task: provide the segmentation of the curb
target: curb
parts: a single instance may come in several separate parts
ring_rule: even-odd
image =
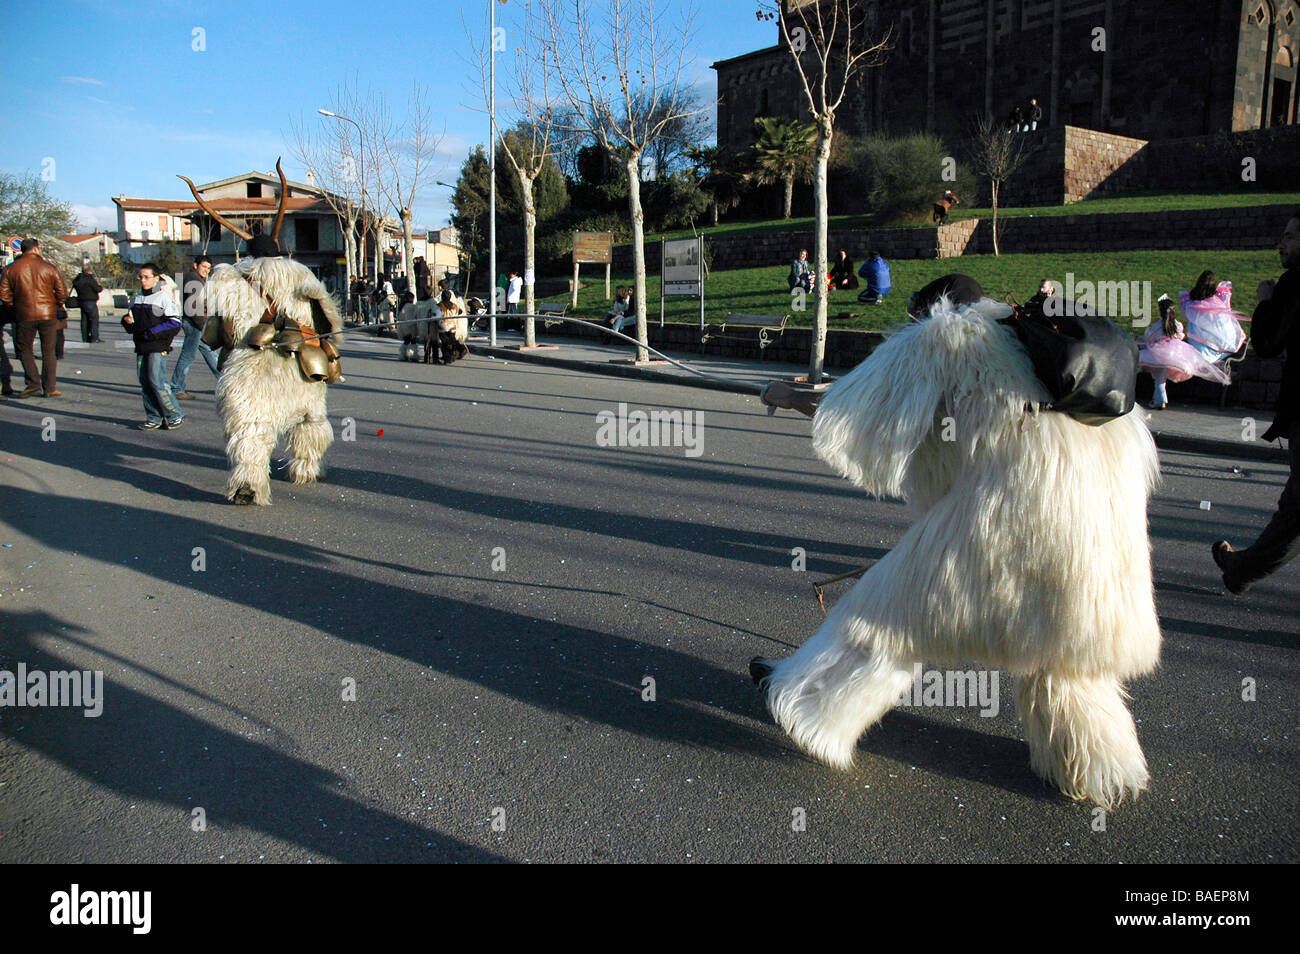
[[[762,392],[760,387],[739,382],[733,385],[655,369],[561,357],[481,344],[470,341],[467,346],[472,353],[493,357],[551,366],[583,372],[623,378],[634,378],[689,387],[757,396]],[[1229,458],[1285,463],[1289,461],[1289,452],[1275,445],[1222,440],[1151,431],[1158,449],[1189,452]]]

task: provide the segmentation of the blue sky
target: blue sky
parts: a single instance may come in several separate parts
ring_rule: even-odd
[[[427,85],[437,121],[446,128],[436,177],[452,182],[470,146],[486,141],[487,116],[477,110],[462,50],[468,45],[466,25],[478,32],[486,22],[486,0],[391,0],[375,4],[326,0],[198,0],[55,0],[39,3],[9,2],[0,31],[0,61],[6,70],[6,99],[0,114],[0,170],[51,173],[50,191],[73,206],[84,226],[115,227],[113,195],[187,199],[189,190],[174,176],[180,172],[201,183],[255,169],[270,170],[281,154],[289,177],[301,181],[304,171],[291,157],[291,123],[298,119],[331,122],[314,114],[343,79],[386,91],[391,105],[404,103],[413,79]],[[776,25],[755,20],[756,0],[703,0],[697,8],[688,76],[712,99],[716,85],[709,63],[775,43]],[[450,191],[430,185],[417,202],[416,224],[436,227],[448,221]],[[519,2],[497,5],[499,21],[508,26]],[[688,9],[680,0],[656,0],[669,14]],[[201,29],[204,49],[194,50],[196,28]]]

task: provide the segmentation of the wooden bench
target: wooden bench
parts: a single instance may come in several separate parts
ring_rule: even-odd
[[[708,341],[713,338],[729,338],[737,340],[747,340],[738,335],[729,335],[725,333],[729,327],[757,328],[760,355],[772,342],[772,333],[782,334],[790,317],[788,314],[782,315],[747,314],[743,313],[728,313],[720,324],[707,324],[701,333],[701,352],[703,354]]]

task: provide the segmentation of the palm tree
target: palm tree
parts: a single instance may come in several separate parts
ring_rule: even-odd
[[[783,122],[773,117],[761,117],[755,120],[757,139],[754,148],[756,154],[754,179],[764,185],[783,180],[785,186],[784,203],[784,219],[790,219],[794,184],[797,177],[802,182],[811,182],[817,140],[815,127],[811,124],[798,121]]]

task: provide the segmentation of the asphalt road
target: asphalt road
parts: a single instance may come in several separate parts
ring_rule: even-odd
[[[272,508],[237,508],[223,501],[224,455],[207,367],[194,366],[186,427],[173,433],[133,429],[142,416],[132,357],[113,337],[95,350],[70,350],[60,372],[63,399],[0,404],[0,669],[103,670],[104,709],[0,708],[0,861],[981,861],[1084,862],[1297,861],[1298,564],[1238,599],[1223,592],[1208,552],[1216,536],[1247,542],[1267,520],[1284,479],[1282,466],[1168,452],[1150,520],[1165,642],[1161,669],[1129,686],[1153,781],[1149,793],[1104,818],[1048,789],[1031,773],[1005,673],[994,718],[961,708],[898,708],[862,740],[855,770],[835,772],[796,753],[766,715],[745,671],[751,656],[788,654],[821,620],[810,582],[878,560],[907,526],[902,505],[866,499],[812,456],[808,421],[789,413],[767,418],[754,397],[597,376],[475,356],[451,368],[399,363],[393,342],[348,346],[347,383],[330,389],[331,420],[355,419],[355,440],[334,443],[326,482],[302,489],[276,478]],[[703,449],[599,447],[597,413],[620,403],[703,412]],[[793,547],[806,549],[807,572],[792,570]],[[1256,701],[1242,701],[1244,679],[1254,680]]]

